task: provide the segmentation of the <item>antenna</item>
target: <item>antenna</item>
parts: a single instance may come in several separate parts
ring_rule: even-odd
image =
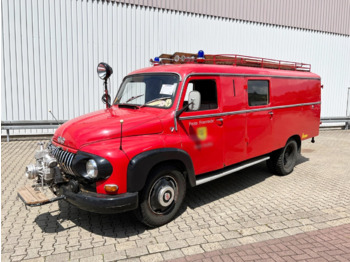
[[[59,122],[52,112],[50,108],[49,111],[48,111],[56,121],[59,126]]]
[[[120,121],[121,127],[120,140],[120,150],[122,150],[122,130],[123,122],[125,121],[121,120]]]

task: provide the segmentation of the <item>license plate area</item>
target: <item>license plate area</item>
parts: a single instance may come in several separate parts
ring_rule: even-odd
[[[65,196],[60,196],[56,197],[51,191],[47,190],[49,192],[43,192],[37,188],[31,186],[31,185],[27,185],[18,189],[18,195],[21,200],[28,206],[39,206],[51,203],[65,198]]]

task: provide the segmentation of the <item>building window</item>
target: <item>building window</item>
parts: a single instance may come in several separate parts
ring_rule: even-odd
[[[256,106],[267,105],[269,102],[269,81],[265,80],[248,80],[248,100],[249,106]]]

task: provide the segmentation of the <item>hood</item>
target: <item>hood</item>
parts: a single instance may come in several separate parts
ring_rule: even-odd
[[[113,106],[112,108],[101,110],[81,116],[66,122],[57,129],[54,135],[53,140],[58,143],[71,148],[77,149],[86,144],[103,140],[112,139],[120,137],[121,125],[119,120],[123,120],[123,137],[141,135],[161,133],[163,129],[161,122],[158,117],[150,112],[145,111],[142,109],[134,109],[120,108]],[[63,144],[61,138],[65,139]]]

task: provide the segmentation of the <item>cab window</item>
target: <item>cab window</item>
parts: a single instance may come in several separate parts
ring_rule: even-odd
[[[248,80],[248,102],[249,106],[256,106],[267,105],[269,102],[269,81],[265,80]]]
[[[125,78],[122,84],[114,101],[114,103],[124,107],[129,105],[134,106],[141,106],[163,108],[169,108],[173,103],[175,96],[179,80],[179,76],[172,74],[161,74],[153,73],[155,74],[139,75],[132,75]]]
[[[188,83],[184,101],[183,106],[187,106],[188,102],[189,93],[194,90],[199,92],[201,95],[201,103],[200,107],[198,111],[205,110],[216,109],[218,108],[217,95],[217,89],[215,80],[209,79],[204,79],[202,80],[192,80]]]

